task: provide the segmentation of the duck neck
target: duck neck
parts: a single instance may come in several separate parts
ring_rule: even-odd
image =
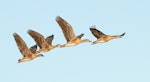
[[[92,42],[88,39],[83,39],[85,40],[81,40],[81,42]]]

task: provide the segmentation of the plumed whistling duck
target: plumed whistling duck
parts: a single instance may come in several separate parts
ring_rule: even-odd
[[[23,58],[18,60],[18,64],[19,63],[32,60],[37,57],[43,57],[43,55],[41,54],[37,54],[36,52],[37,46],[36,45],[31,47],[30,49],[29,49],[23,39],[16,33],[13,34],[13,35],[17,45],[23,57]]]
[[[96,26],[92,26],[90,29],[91,33],[98,39],[91,44],[103,43],[108,42],[110,40],[120,38],[124,36],[126,34],[124,33],[120,35],[115,35],[113,36],[107,35],[96,29]]]
[[[41,34],[37,32],[32,30],[28,30],[28,34],[33,38],[36,43],[40,48],[38,51],[38,53],[43,52],[47,52],[53,49],[53,48],[60,47],[60,44],[54,45],[56,46],[51,45],[52,41],[54,37],[54,35],[50,36],[45,39],[44,40],[44,36]]]
[[[69,23],[59,16],[57,16],[56,19],[57,23],[58,23],[62,30],[64,35],[67,42],[66,44],[60,46],[63,47],[74,46],[80,43],[87,42],[92,42],[88,39],[81,40],[81,39],[84,34],[83,33],[78,36],[76,36],[71,25]]]

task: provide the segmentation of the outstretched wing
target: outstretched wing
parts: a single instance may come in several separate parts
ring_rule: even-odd
[[[28,34],[33,38],[36,43],[40,48],[41,50],[41,48],[45,48],[48,44],[44,38],[45,37],[41,34],[37,32],[32,30],[28,30]]]
[[[31,53],[31,52],[28,48],[26,44],[22,38],[16,33],[13,34],[13,35],[17,45],[23,57],[24,55],[24,57],[30,55]]]
[[[61,28],[65,37],[68,43],[68,41],[70,41],[74,40],[76,37],[76,36],[71,25],[69,23],[59,16],[57,16],[56,19],[57,22]]]
[[[92,26],[90,29],[91,33],[98,39],[104,36],[105,36],[105,34],[95,28],[95,26]]]
[[[52,45],[52,40],[54,39],[54,35],[50,35],[52,36],[45,37],[47,38],[45,39],[49,45]]]

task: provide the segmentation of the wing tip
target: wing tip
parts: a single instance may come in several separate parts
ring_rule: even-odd
[[[54,37],[54,34],[50,35],[53,37]]]
[[[51,38],[52,37],[53,39],[54,35],[53,34],[45,38]]]
[[[26,32],[29,34],[33,32],[34,31],[30,29]]]
[[[30,28],[27,32],[29,32],[27,33],[31,32],[31,30]]]
[[[18,35],[18,34],[14,32],[13,34],[14,36]]]
[[[92,27],[91,26],[90,30],[98,30],[96,28]]]
[[[59,16],[57,16],[56,19],[56,21],[60,21],[60,19],[63,19]]]
[[[31,47],[36,47],[37,49],[37,44],[36,44]]]
[[[18,35],[15,31],[15,33],[13,33],[14,38],[15,36],[19,36],[19,33]]]
[[[90,28],[90,30],[96,30],[96,25],[92,25]]]
[[[84,35],[84,33],[81,33],[81,35]]]

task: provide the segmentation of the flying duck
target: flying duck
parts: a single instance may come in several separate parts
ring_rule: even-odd
[[[53,48],[60,47],[60,44],[58,44],[54,46],[51,44],[54,37],[54,35],[52,35],[48,37],[45,39],[43,35],[33,30],[28,30],[28,34],[33,38],[36,43],[40,48],[38,51],[38,53],[43,52],[47,52],[53,49]]]
[[[30,48],[28,48],[26,44],[22,38],[16,33],[13,34],[13,35],[17,45],[23,57],[23,58],[18,60],[18,64],[19,63],[32,60],[37,57],[43,57],[43,55],[42,54],[38,54],[36,53],[37,47],[36,45],[35,45]]]
[[[113,36],[107,35],[100,31],[96,29],[96,26],[92,26],[90,29],[91,33],[98,39],[91,44],[104,43],[110,41],[110,40],[120,38],[124,36],[126,34],[124,33],[120,35],[115,35]]]
[[[74,46],[84,42],[92,42],[88,39],[81,40],[81,39],[84,34],[83,33],[77,36],[76,36],[72,27],[69,23],[59,16],[58,17],[57,15],[56,20],[58,24],[61,28],[65,38],[67,42],[66,44],[62,45],[61,46],[61,47],[65,47]]]

